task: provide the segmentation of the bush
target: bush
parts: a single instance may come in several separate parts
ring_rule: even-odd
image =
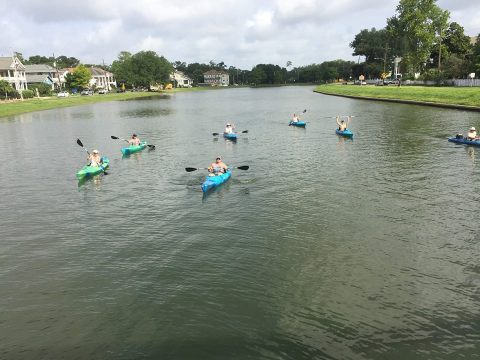
[[[22,95],[24,99],[29,99],[34,97],[34,92],[31,90],[27,89],[22,91]]]
[[[28,86],[29,89],[33,91],[36,96],[36,89],[38,89],[39,96],[51,96],[52,94],[51,86],[43,83],[39,84],[33,84]]]

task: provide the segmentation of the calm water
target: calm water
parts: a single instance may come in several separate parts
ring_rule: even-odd
[[[480,241],[479,230],[480,150],[446,142],[446,137],[480,124],[479,114],[406,105],[379,103],[331,97],[313,93],[311,86],[265,89],[237,89],[176,94],[160,98],[107,103],[33,113],[0,120],[0,288],[0,359],[439,359],[480,358]],[[203,198],[200,187],[205,175],[204,171],[185,173],[185,166],[206,167],[219,154],[230,166],[251,165],[248,171],[235,171],[230,182]],[[86,153],[74,142],[79,137],[90,150],[97,148],[111,159],[109,173],[79,185],[74,174],[84,164]],[[121,143],[110,139],[110,135],[126,137],[135,132],[158,148],[121,159]],[[334,135],[335,121],[324,117],[339,114],[357,114],[350,126],[356,138],[348,141]],[[221,132],[226,121],[233,121],[239,130],[250,130],[236,144],[212,137],[211,132]],[[291,114],[306,109],[307,129],[287,127]]]

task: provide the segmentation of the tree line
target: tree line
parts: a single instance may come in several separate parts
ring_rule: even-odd
[[[466,78],[471,72],[480,72],[480,36],[476,37],[476,42],[472,43],[470,37],[466,35],[462,26],[456,22],[449,22],[450,13],[437,5],[437,0],[401,0],[395,10],[395,15],[387,19],[386,27],[378,30],[374,28],[361,30],[350,44],[353,49],[353,56],[363,56],[365,60],[360,64],[361,72],[368,78],[383,78],[392,72],[394,59],[401,58],[400,69],[404,78],[413,79],[418,77],[425,80],[437,80],[447,78]]]

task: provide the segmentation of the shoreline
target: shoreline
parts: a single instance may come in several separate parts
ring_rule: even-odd
[[[314,92],[327,95],[370,101],[377,101],[397,103],[415,105],[426,106],[476,112],[480,112],[480,104],[477,106],[461,104],[455,103],[453,97],[449,99],[449,103],[438,101],[414,100],[409,98],[393,97],[382,97],[376,94],[373,96],[369,96],[357,90],[364,90],[359,86],[354,90],[358,94],[347,93],[343,93],[341,89],[343,85],[323,85],[315,88]],[[417,87],[404,87],[410,90],[419,91],[430,90],[433,94],[435,91],[440,92],[445,92],[449,90],[444,91],[445,88],[437,88],[442,90],[432,90],[436,88]],[[466,92],[461,88],[447,88],[450,90],[456,91],[459,93]],[[341,91],[328,91],[328,87],[332,88],[335,87]],[[349,87],[344,90],[351,90],[354,85],[344,85]],[[378,91],[382,91],[383,87],[378,87]],[[468,88],[468,92],[474,92]],[[480,88],[477,91],[480,96]],[[370,86],[371,89],[374,86]]]
[[[97,94],[90,96],[72,95],[66,98],[59,98],[55,96],[29,99],[25,100],[14,100],[0,101],[0,120],[13,116],[32,112],[48,110],[60,108],[78,106],[113,101],[120,101],[133,99],[137,99],[160,96],[182,92],[211,90],[208,88],[176,88],[178,89],[165,90],[154,92],[129,92],[121,93]]]

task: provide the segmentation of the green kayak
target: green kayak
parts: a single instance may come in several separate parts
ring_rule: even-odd
[[[105,170],[109,165],[109,159],[105,157],[102,157],[102,166],[85,166],[79,171],[78,171],[76,175],[78,180],[80,180],[103,173]]]
[[[140,145],[126,147],[121,149],[123,155],[128,155],[142,150],[146,148],[147,145],[146,142],[143,142],[139,144]]]

